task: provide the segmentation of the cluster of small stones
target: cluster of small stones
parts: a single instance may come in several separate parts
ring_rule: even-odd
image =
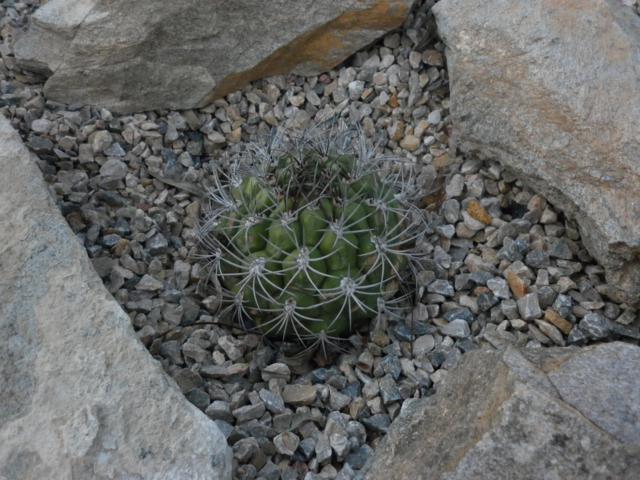
[[[197,228],[203,199],[197,194],[224,150],[236,148],[241,141],[257,138],[278,125],[301,127],[335,116],[362,123],[365,132],[389,151],[412,158],[423,167],[418,181],[428,184],[449,161],[448,86],[442,44],[434,37],[425,11],[431,2],[420,2],[401,31],[387,35],[379,44],[357,55],[343,67],[314,78],[279,77],[257,82],[198,111],[151,112],[122,116],[90,107],[58,105],[42,98],[42,81],[16,69],[10,41],[38,2],[0,1],[0,112],[11,119],[34,152],[68,222],[84,245],[109,290],[128,312],[138,336],[178,384],[188,399],[220,425],[233,449],[235,479],[350,479],[356,476],[406,399],[429,395],[465,352],[477,348],[500,348],[510,344],[531,347],[577,344],[620,338],[637,343],[640,339],[637,310],[607,300],[602,268],[595,264],[582,246],[576,226],[496,164],[460,160],[447,181],[442,198],[424,202],[434,213],[435,225],[428,237],[432,248],[427,268],[419,274],[420,301],[403,322],[379,321],[371,331],[352,336],[334,359],[285,357],[277,346],[256,335],[228,326],[214,315],[218,306],[214,296],[200,295],[197,287],[203,273],[197,259]]]

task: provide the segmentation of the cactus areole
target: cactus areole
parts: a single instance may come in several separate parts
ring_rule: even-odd
[[[412,300],[415,268],[421,256],[418,246],[427,226],[423,212],[414,205],[414,176],[411,162],[379,156],[358,129],[333,126],[297,133],[278,131],[263,145],[249,144],[242,153],[232,157],[228,172],[217,175],[210,195],[211,205],[205,216],[202,231],[204,248],[212,270],[222,287],[223,313],[233,314],[243,327],[249,325],[269,336],[309,344],[349,336],[354,329],[382,314],[396,314]]]

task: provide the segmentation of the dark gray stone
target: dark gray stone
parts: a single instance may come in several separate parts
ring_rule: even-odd
[[[369,429],[379,433],[386,433],[391,423],[389,416],[386,414],[375,414],[373,416],[361,419],[361,423],[363,424]]]
[[[453,287],[448,281],[444,280],[436,280],[427,287],[427,291],[431,293],[435,293],[446,296],[453,296],[455,292]]]
[[[453,338],[464,338],[469,337],[471,333],[469,325],[465,320],[460,319],[456,319],[445,325],[439,329],[443,335],[447,335]]]
[[[608,337],[610,329],[610,321],[599,313],[594,312],[590,312],[582,318],[578,324],[579,328],[592,340],[601,340]]]

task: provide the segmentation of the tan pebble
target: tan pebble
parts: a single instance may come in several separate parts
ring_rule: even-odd
[[[423,138],[422,137],[429,126],[429,124],[426,120],[422,119],[424,120],[420,120],[416,126],[414,131],[414,135],[419,138]]]
[[[427,64],[433,66],[440,67],[444,65],[444,61],[442,53],[437,50],[430,49],[423,52],[422,56],[422,60]]]
[[[404,149],[410,151],[414,151],[418,149],[420,145],[420,140],[416,137],[413,135],[406,135],[402,140],[399,145]]]
[[[467,211],[470,216],[486,225],[490,225],[492,221],[492,217],[480,203],[479,201],[475,200],[471,200],[467,206]]]
[[[491,291],[490,289],[484,286],[478,286],[474,288],[473,293],[474,296],[479,296],[484,293],[490,293]]]
[[[241,135],[242,131],[240,126],[232,131],[226,136],[227,140],[231,143],[236,143],[240,142],[241,138]]]
[[[545,312],[544,319],[555,326],[567,336],[573,328],[573,324],[564,318],[558,313],[554,309],[548,308]]]
[[[398,142],[402,140],[404,136],[405,126],[404,122],[400,121],[396,121],[392,125],[388,127],[388,131],[391,140]]]
[[[122,256],[129,251],[129,240],[125,239],[120,239],[117,243],[113,248],[113,252],[115,256],[120,257]]]
[[[524,296],[527,292],[527,286],[523,280],[514,272],[507,272],[506,277],[508,283],[515,298],[519,299]]]

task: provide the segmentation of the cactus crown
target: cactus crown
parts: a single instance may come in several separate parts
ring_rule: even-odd
[[[232,157],[227,173],[218,172],[210,192],[211,204],[202,227],[203,244],[211,267],[211,277],[221,280],[225,314],[233,314],[243,327],[249,319],[255,328],[267,335],[285,340],[296,339],[305,344],[325,343],[349,335],[356,326],[381,314],[398,315],[412,292],[415,267],[421,256],[418,242],[426,230],[424,213],[413,204],[416,194],[412,163],[379,155],[359,129],[332,125],[296,133],[277,130],[265,145],[251,144],[242,153]]]

